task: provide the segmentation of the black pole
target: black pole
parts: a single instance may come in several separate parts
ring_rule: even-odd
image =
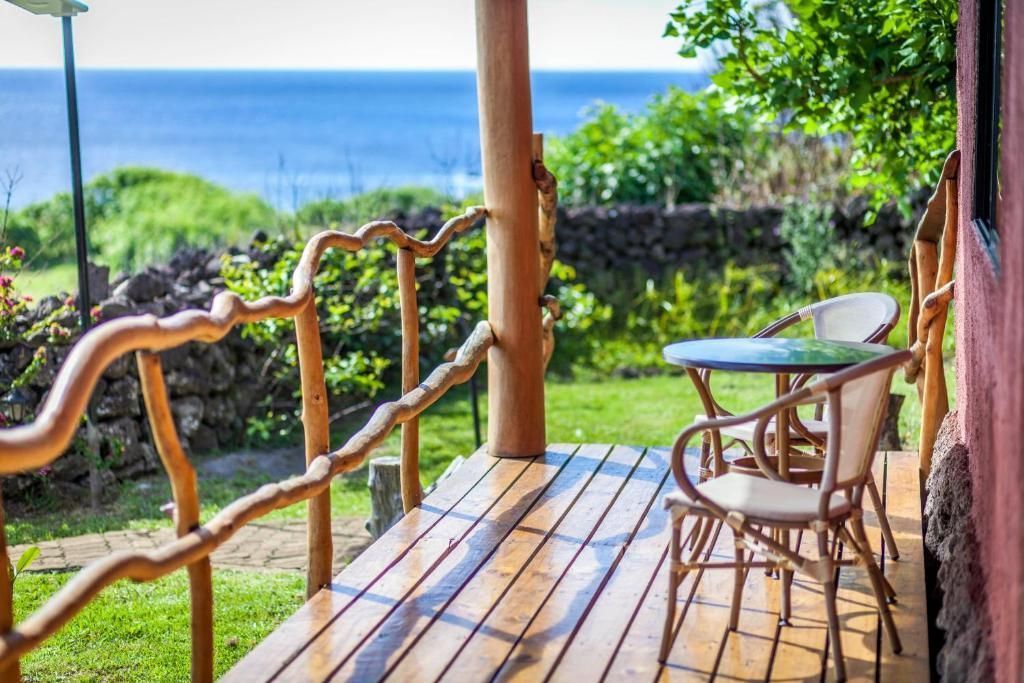
[[[71,17],[66,15],[62,19],[64,54],[64,61],[72,178],[73,205],[78,273],[79,296],[78,300],[81,325],[83,333],[89,328],[91,320],[88,274],[88,248],[86,232],[78,114],[74,54]]]
[[[477,448],[479,449],[482,445],[481,428],[479,409],[478,387],[475,373],[469,379],[470,398],[474,430],[474,434]]]

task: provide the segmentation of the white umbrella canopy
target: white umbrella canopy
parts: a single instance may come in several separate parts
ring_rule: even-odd
[[[88,8],[84,3],[77,0],[7,0],[8,2],[35,14],[42,15],[48,14],[54,16],[60,17],[65,16],[74,16],[82,12],[87,12]]]

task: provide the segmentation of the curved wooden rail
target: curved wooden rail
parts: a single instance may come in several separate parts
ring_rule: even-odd
[[[333,231],[320,232],[307,243],[292,279],[292,291],[286,296],[270,296],[248,303],[232,292],[218,293],[208,311],[189,310],[164,318],[147,315],[122,318],[94,327],[75,344],[58,373],[50,392],[33,423],[0,431],[0,475],[45,467],[64,452],[74,435],[98,381],[108,366],[125,353],[136,352],[144,398],[155,444],[173,487],[177,540],[151,553],[116,553],[84,569],[38,611],[13,629],[9,581],[0,583],[0,681],[19,680],[18,658],[43,642],[82,609],[102,589],[118,579],[153,580],[182,567],[188,566],[192,608],[192,680],[213,681],[212,587],[209,555],[241,526],[274,510],[306,499],[308,506],[308,552],[307,597],[330,582],[332,551],[329,487],[334,476],[358,467],[398,424],[403,424],[403,482],[410,482],[408,500],[418,504],[419,480],[415,418],[454,384],[467,381],[495,342],[489,322],[479,324],[451,362],[439,366],[423,383],[419,383],[417,311],[415,296],[415,257],[433,257],[455,236],[476,224],[487,214],[482,207],[474,207],[446,222],[431,240],[418,240],[390,221],[370,222],[352,234]],[[200,526],[195,472],[181,446],[171,413],[158,352],[194,341],[211,343],[222,339],[233,327],[270,318],[292,318],[295,323],[299,362],[307,471],[301,477],[265,486],[227,506],[206,525]],[[397,246],[403,322],[403,397],[379,407],[366,425],[340,449],[330,452],[328,411],[314,282],[322,254],[331,247],[356,252],[376,239],[387,239]],[[6,543],[0,545],[0,566],[6,565]]]
[[[0,474],[9,474],[42,467],[50,463],[66,449],[74,435],[92,392],[106,368],[124,353],[139,351],[163,351],[191,341],[214,342],[223,338],[235,326],[271,318],[295,318],[311,303],[313,298],[313,280],[323,253],[330,248],[358,251],[374,239],[385,238],[420,257],[433,257],[454,235],[471,227],[486,215],[483,207],[473,207],[463,214],[448,221],[430,241],[422,241],[410,236],[394,223],[382,221],[368,223],[353,234],[331,231],[320,232],[307,243],[293,277],[293,288],[290,295],[265,297],[253,302],[245,302],[234,292],[222,292],[215,297],[209,311],[187,310],[162,319],[147,315],[120,318],[93,328],[75,344],[58,374],[51,391],[33,423],[0,431]]]
[[[247,523],[272,511],[312,497],[327,489],[335,476],[358,467],[372,449],[380,445],[396,426],[414,418],[435,402],[452,386],[469,379],[495,342],[489,323],[480,322],[458,352],[455,360],[438,366],[422,383],[399,399],[379,406],[367,424],[336,451],[315,458],[303,475],[280,483],[264,485],[256,491],[235,501],[223,509],[208,522],[155,551],[115,553],[85,568],[59,591],[42,607],[12,630],[0,636],[0,668],[38,646],[65,624],[105,587],[120,579],[126,578],[138,581],[150,581],[205,558]]]

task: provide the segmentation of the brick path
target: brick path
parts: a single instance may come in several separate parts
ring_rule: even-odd
[[[214,567],[248,570],[266,570],[273,571],[306,570],[306,526],[304,521],[254,522],[239,529],[232,538],[211,555]],[[152,550],[172,540],[175,536],[172,529],[153,530],[123,530],[91,534],[35,543],[40,549],[40,555],[30,567],[30,571],[49,571],[79,568],[119,550]],[[344,518],[333,521],[334,569],[342,567],[369,545],[371,540],[363,525],[365,520],[359,518]],[[16,563],[21,554],[30,544],[9,547],[10,558]]]

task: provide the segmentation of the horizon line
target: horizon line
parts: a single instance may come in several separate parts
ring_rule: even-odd
[[[253,66],[192,66],[182,67],[160,66],[78,66],[75,71],[136,71],[140,72],[157,71],[226,72],[338,72],[361,73],[476,73],[476,68],[374,67],[368,68],[346,67],[275,67]],[[709,75],[706,69],[684,67],[678,68],[607,67],[601,68],[547,67],[530,68],[530,72],[575,73],[635,73],[639,72],[650,73]],[[0,65],[0,70],[9,71],[64,71],[61,65],[47,66]]]

